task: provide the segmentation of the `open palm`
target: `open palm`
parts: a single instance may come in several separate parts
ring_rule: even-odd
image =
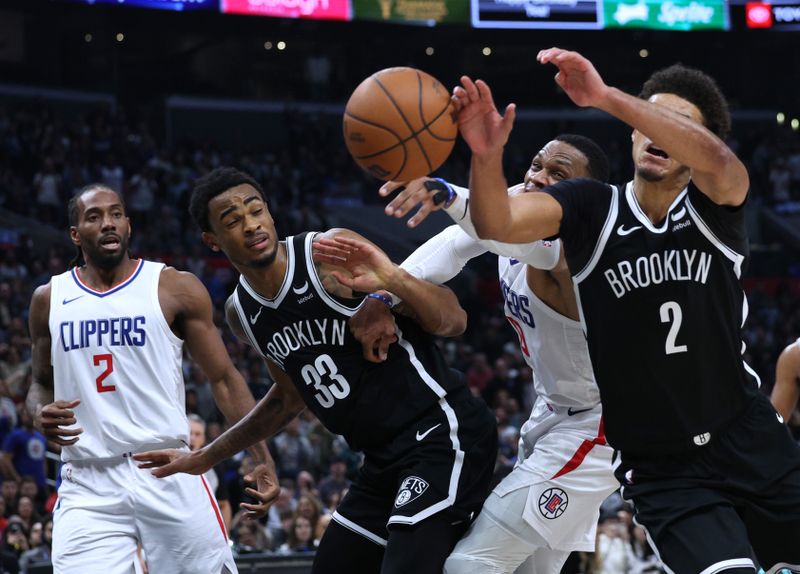
[[[506,143],[513,124],[515,113],[515,107],[513,103],[507,107],[504,116],[499,113],[494,102],[490,89],[486,83],[481,80],[474,81],[466,76],[462,76],[461,85],[454,88],[453,99],[458,115],[459,131],[473,153],[480,154],[501,149]]]

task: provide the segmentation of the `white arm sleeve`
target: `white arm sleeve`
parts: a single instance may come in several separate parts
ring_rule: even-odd
[[[479,241],[473,239],[458,226],[452,225],[430,239],[413,252],[400,266],[414,276],[440,285],[458,274],[469,260],[488,251]]]
[[[469,236],[480,243],[486,250],[501,256],[512,258],[538,269],[549,270],[555,267],[559,260],[561,244],[559,240],[547,241],[543,240],[525,244],[513,244],[479,239],[472,223],[469,208],[469,189],[447,183],[456,195],[453,203],[444,210],[464,231]],[[520,184],[508,189],[509,195],[515,195],[522,192],[525,184]]]

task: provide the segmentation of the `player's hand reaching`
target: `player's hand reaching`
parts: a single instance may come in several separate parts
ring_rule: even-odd
[[[163,449],[134,454],[132,458],[141,464],[137,465],[142,469],[153,469],[152,474],[159,479],[178,473],[201,475],[213,466],[204,456],[204,449],[189,452],[185,450],[171,449]]]
[[[259,464],[248,474],[244,476],[245,481],[256,484],[256,489],[249,487],[245,488],[246,493],[259,502],[255,503],[248,503],[244,502],[240,503],[240,507],[245,511],[244,517],[248,519],[256,519],[265,515],[280,493],[280,487],[277,476],[274,469],[271,465],[263,464]]]
[[[79,440],[78,435],[84,432],[82,428],[63,428],[77,423],[73,409],[81,403],[80,399],[70,401],[58,400],[43,407],[36,413],[34,423],[41,431],[49,441],[62,446],[69,446],[74,444]]]
[[[541,64],[553,63],[559,70],[555,77],[556,83],[563,89],[576,105],[583,107],[601,107],[609,92],[609,88],[603,81],[601,77],[590,61],[577,52],[568,51],[555,47],[538,52],[537,59]]]
[[[386,255],[377,247],[361,240],[341,236],[337,236],[331,239],[325,238],[318,238],[313,243],[313,259],[317,262],[331,265],[345,269],[348,273],[343,273],[337,270],[331,270],[330,274],[341,284],[356,292],[369,293],[383,289],[391,291],[391,284],[397,272],[397,268]]]
[[[419,209],[407,222],[408,227],[414,227],[421,223],[431,213],[443,208],[450,197],[450,193],[446,185],[437,180],[427,177],[422,177],[406,183],[388,182],[379,188],[379,196],[386,197],[397,191],[397,196],[388,203],[384,211],[387,215],[399,218],[410,212],[415,206],[419,205]]]
[[[388,355],[388,349],[391,344],[397,341],[395,320],[393,315],[386,304],[376,299],[371,298],[366,300],[364,304],[348,321],[349,328],[354,338],[362,344],[363,355],[366,360],[377,363],[384,361]]]
[[[458,114],[459,131],[473,153],[479,155],[487,153],[500,151],[505,146],[512,128],[515,116],[515,104],[509,104],[506,108],[504,115],[500,115],[495,105],[490,88],[483,80],[474,81],[467,76],[461,76],[461,86],[454,87],[452,99]]]

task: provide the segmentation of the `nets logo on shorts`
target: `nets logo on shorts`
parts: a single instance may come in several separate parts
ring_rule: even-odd
[[[395,501],[395,507],[398,508],[420,497],[429,486],[427,481],[415,476],[409,476],[403,480]]]
[[[568,506],[568,495],[564,490],[557,488],[549,488],[542,493],[539,498],[539,509],[542,515],[548,519],[555,519],[562,515]]]

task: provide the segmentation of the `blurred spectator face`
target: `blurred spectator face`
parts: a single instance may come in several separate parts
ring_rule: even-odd
[[[216,422],[212,422],[207,425],[207,437],[209,442],[211,442],[217,438],[222,434],[222,427],[220,423]]]
[[[316,506],[309,496],[301,496],[298,501],[298,504],[296,510],[297,514],[306,518],[312,520],[319,514],[318,510]]]
[[[330,467],[330,476],[336,480],[341,480],[344,478],[347,468],[345,462],[342,460],[338,459],[331,462]]]
[[[312,539],[312,533],[311,522],[303,516],[297,516],[294,521],[294,534],[299,544],[304,544],[309,543]]]
[[[205,427],[201,422],[191,420],[190,423],[190,434],[189,436],[190,450],[194,451],[203,447],[206,444]]]
[[[313,490],[314,486],[314,479],[312,475],[307,471],[302,471],[298,473],[297,480],[298,486],[301,491],[308,491]]]
[[[31,518],[34,510],[34,506],[32,501],[28,496],[24,496],[20,498],[18,505],[18,513],[20,517],[27,521]]]
[[[28,479],[23,479],[19,489],[20,496],[28,497],[32,500],[35,500],[38,494],[38,486],[34,480]]]
[[[52,546],[53,524],[53,520],[48,520],[44,526],[43,533],[43,538],[45,543]]]
[[[27,539],[23,526],[15,522],[8,525],[6,532],[6,536],[7,546],[18,551],[24,550],[27,546]]]
[[[2,486],[0,486],[0,493],[6,502],[15,500],[19,492],[19,487],[16,481],[9,479],[2,481]]]
[[[30,547],[34,547],[39,546],[43,543],[43,526],[41,522],[36,522],[31,528],[29,539]]]
[[[255,533],[252,525],[242,523],[237,529],[237,534],[240,547],[241,546],[255,547],[257,544]]]
[[[79,215],[77,225],[70,228],[70,233],[73,243],[81,247],[87,259],[104,269],[110,270],[118,266],[127,253],[131,227],[120,198],[115,192],[105,188],[97,188],[83,194],[78,201]]]

